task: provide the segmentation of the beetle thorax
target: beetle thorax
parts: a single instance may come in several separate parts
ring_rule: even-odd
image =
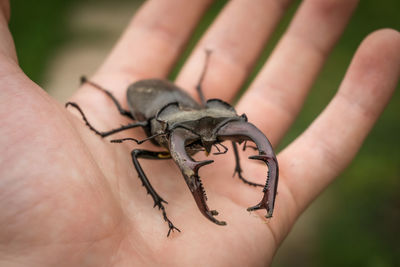
[[[179,127],[182,127],[192,132],[194,141],[198,143],[207,150],[209,150],[213,144],[217,142],[216,129],[225,121],[231,119],[240,119],[241,117],[237,115],[233,108],[212,108],[210,107],[202,109],[184,109],[176,105],[170,105],[160,111],[156,118],[153,119],[151,125],[152,134],[168,133]],[[168,137],[166,135],[156,139],[156,141],[162,146],[168,148]]]

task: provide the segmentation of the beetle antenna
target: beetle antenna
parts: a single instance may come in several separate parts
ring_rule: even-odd
[[[206,100],[203,93],[202,86],[203,81],[205,76],[209,61],[212,50],[208,49],[205,49],[206,57],[204,67],[202,72],[198,83],[196,87],[196,89],[200,98],[202,105],[205,106],[206,102]]]
[[[137,144],[141,144],[145,142],[161,135],[163,135],[166,133],[158,133],[154,135],[153,135],[142,140],[138,140],[134,138],[126,138],[118,139],[114,139],[109,142],[113,143],[121,143],[125,141],[133,141],[137,143]]]
[[[217,149],[218,152],[217,153],[218,153],[222,152],[221,151],[217,145],[215,144],[212,145]],[[215,155],[216,153],[212,153]]]
[[[221,151],[218,147],[217,145],[213,145],[217,148],[218,152],[212,154],[215,155],[226,154],[228,150],[228,148],[224,145],[221,143],[216,143],[219,145],[223,147],[224,149],[225,150],[221,152]]]

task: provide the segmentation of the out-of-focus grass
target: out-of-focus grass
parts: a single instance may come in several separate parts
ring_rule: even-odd
[[[398,89],[388,107],[367,139],[359,154],[351,165],[317,202],[316,207],[318,228],[312,230],[315,237],[312,244],[303,244],[308,249],[279,252],[273,266],[400,266],[400,248],[398,244],[400,236],[400,144],[398,140],[400,135],[400,93]],[[377,1],[371,0],[362,0],[348,27],[313,87],[302,111],[282,143],[281,148],[285,147],[309,125],[323,109],[334,95],[357,47],[369,33],[379,28],[388,27],[400,30],[400,21],[398,13],[400,9],[400,2],[396,0]],[[35,81],[40,81],[47,61],[53,54],[56,48],[68,38],[65,26],[69,6],[72,1],[54,0],[41,0],[33,2],[12,1],[13,12],[11,26],[17,46],[20,62],[25,72]],[[217,0],[198,27],[184,54],[171,74],[171,78],[175,77],[179,69],[201,35],[227,1]],[[256,69],[252,76],[256,74],[257,70],[264,62],[288,24],[298,5],[296,2],[289,11],[268,44]]]
[[[34,81],[40,83],[42,79],[45,68],[48,61],[54,54],[57,48],[65,42],[68,38],[68,34],[66,30],[66,25],[67,17],[70,5],[73,4],[74,0],[65,1],[63,0],[39,0],[35,1],[10,1],[12,13],[10,23],[10,28],[14,38],[20,65],[26,74]]]
[[[358,155],[349,167],[332,185],[323,195],[323,201],[329,198],[329,203],[320,202],[316,204],[318,214],[318,229],[313,229],[316,240],[311,249],[301,250],[295,252],[290,256],[278,253],[277,266],[400,266],[400,247],[398,243],[400,236],[400,144],[398,140],[400,135],[400,93],[398,87],[389,105],[366,140]],[[367,35],[375,30],[388,27],[400,30],[400,19],[398,13],[400,9],[400,1],[379,1],[365,0],[360,3],[343,36],[333,51],[318,79],[313,87],[302,111],[283,142],[282,147],[286,145],[302,132],[318,115],[334,95],[359,44]],[[296,255],[296,253],[308,253],[308,255]],[[305,258],[309,260],[304,262],[300,260]],[[309,243],[303,245],[309,248]]]

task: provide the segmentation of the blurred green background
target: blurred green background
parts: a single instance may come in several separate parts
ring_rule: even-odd
[[[364,144],[356,158],[346,171],[310,207],[302,217],[279,251],[275,260],[273,266],[400,266],[400,95],[400,91],[396,90],[391,102]],[[100,1],[88,0],[82,1],[48,0],[12,1],[12,16],[10,24],[16,45],[20,63],[26,74],[34,81],[41,85],[45,83],[45,74],[49,61],[70,38],[75,38],[66,25],[71,18],[71,8],[87,2],[95,4]],[[333,51],[318,79],[315,83],[299,117],[284,140],[281,148],[285,146],[303,131],[314,120],[334,95],[355,51],[363,38],[376,29],[388,27],[400,30],[400,1],[396,0],[375,1],[371,0],[362,0],[343,36]],[[217,0],[198,27],[184,55],[171,75],[171,79],[175,76],[184,59],[204,31],[227,1]],[[296,2],[292,5],[266,48],[258,67],[264,62],[290,21],[300,2]],[[114,5],[126,0],[108,1]],[[70,81],[75,86],[77,81]]]

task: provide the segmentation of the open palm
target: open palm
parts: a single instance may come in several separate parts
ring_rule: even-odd
[[[336,96],[314,123],[295,141],[278,155],[281,173],[274,217],[266,221],[264,212],[248,214],[246,208],[258,203],[262,195],[258,188],[250,187],[231,177],[234,167],[232,154],[219,156],[217,162],[200,171],[208,194],[210,207],[220,212],[219,218],[228,222],[228,226],[216,226],[201,215],[176,165],[171,161],[141,161],[144,170],[159,194],[170,203],[166,207],[169,218],[183,232],[174,232],[167,238],[168,227],[163,220],[160,211],[152,208],[152,200],[140,183],[130,157],[131,143],[113,144],[93,134],[82,121],[79,114],[65,109],[25,76],[18,66],[11,37],[7,29],[8,3],[2,0],[0,36],[0,116],[1,120],[0,137],[0,266],[153,266],[264,266],[270,263],[276,250],[304,209],[349,163],[389,99],[400,75],[400,34],[392,30],[382,30],[370,35],[359,48]],[[336,1],[314,0],[305,1],[266,65],[236,106],[238,113],[246,113],[250,121],[259,127],[276,146],[295,118],[313,81],[355,7],[357,1]],[[234,98],[287,5],[289,1],[270,1],[258,0],[249,5],[243,1],[230,1],[199,43],[175,82],[196,98],[195,87],[204,63],[204,49],[212,49],[213,53],[203,87],[207,98],[219,98],[230,101]],[[149,1],[142,7],[109,57],[91,79],[111,91],[126,108],[125,91],[130,83],[143,78],[165,78],[210,1],[171,0],[167,1]],[[84,85],[71,99],[82,107],[91,123],[101,130],[110,130],[128,122],[117,111],[108,97],[89,85]],[[262,184],[266,177],[266,167],[244,165],[246,177]],[[116,137],[145,137],[141,129],[119,133]],[[140,147],[158,150],[148,143]]]

